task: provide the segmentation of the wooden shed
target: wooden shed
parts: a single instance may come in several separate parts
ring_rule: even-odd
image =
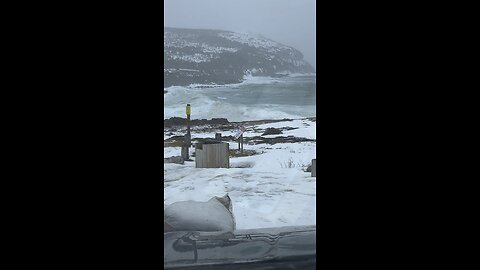
[[[209,142],[197,143],[195,146],[195,168],[229,168],[229,145],[230,144],[216,141],[211,141]]]

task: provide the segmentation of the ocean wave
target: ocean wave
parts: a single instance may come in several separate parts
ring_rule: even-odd
[[[292,73],[287,75],[289,76],[287,77],[309,77],[316,76],[316,73]]]
[[[167,119],[173,117],[185,117],[185,107],[187,103],[191,104],[191,115],[192,119],[226,118],[230,121],[239,121],[269,119],[281,119],[286,118],[295,119],[315,116],[315,112],[316,108],[314,104],[310,103],[299,102],[299,89],[291,83],[300,83],[299,86],[305,85],[296,79],[247,76],[244,82],[238,84],[226,85],[212,89],[204,89],[200,90],[189,86],[172,86],[164,89],[169,92],[164,95],[164,118]],[[269,87],[258,87],[257,84],[269,84]],[[291,88],[297,90],[289,92],[285,89]],[[270,84],[275,83],[279,83],[277,92],[277,86]],[[264,99],[266,94],[272,99]],[[252,98],[252,102],[248,102],[248,98]],[[292,96],[283,96],[284,93]],[[274,93],[282,93],[281,96]],[[284,103],[290,100],[290,103]]]
[[[306,114],[305,106],[298,106],[296,112],[290,108],[292,112],[286,112],[280,107],[272,107],[268,108],[264,107],[240,106],[234,106],[221,102],[207,102],[202,104],[191,104],[192,111],[191,115],[192,119],[200,119],[223,118],[236,122],[237,121],[257,120],[268,119],[296,119],[315,116],[314,109],[309,113]],[[172,107],[164,107],[164,120],[173,117],[185,117],[185,112],[184,103],[182,106]]]
[[[164,112],[164,119],[175,117],[186,117],[185,112],[185,107],[188,102],[191,106],[191,115],[192,119],[226,118],[230,121],[241,121],[267,119],[282,119],[286,118],[293,119],[315,116],[315,106],[295,105],[284,106],[277,104],[231,104],[228,99],[219,99],[218,96],[210,96],[203,93],[203,91],[197,91],[190,89],[177,89],[165,95]]]
[[[169,92],[174,91],[179,88],[198,89],[221,88],[225,87],[230,88],[235,88],[239,87],[243,85],[254,84],[270,84],[284,82],[284,79],[275,77],[265,76],[260,76],[244,75],[243,81],[239,83],[225,84],[213,84],[215,83],[207,84],[191,84],[187,86],[172,86],[164,88],[164,90]],[[288,78],[303,77],[309,77],[316,76],[316,73],[276,73],[279,75],[283,75]]]

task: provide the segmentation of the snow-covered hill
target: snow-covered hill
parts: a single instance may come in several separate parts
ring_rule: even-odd
[[[216,84],[237,83],[241,81],[245,75],[262,76],[275,76],[286,73],[311,73],[315,72],[311,65],[304,61],[302,53],[295,49],[281,44],[263,37],[226,31],[170,28],[164,28],[164,87],[175,85],[183,86],[193,84]]]

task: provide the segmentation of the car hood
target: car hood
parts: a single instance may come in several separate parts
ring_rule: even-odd
[[[186,266],[194,266],[218,264],[232,264],[256,262],[274,260],[278,261],[287,260],[298,260],[304,258],[311,258],[316,256],[316,226],[295,226],[293,227],[265,228],[259,229],[239,230],[232,232],[193,232],[181,231],[164,233],[164,268],[172,268]]]

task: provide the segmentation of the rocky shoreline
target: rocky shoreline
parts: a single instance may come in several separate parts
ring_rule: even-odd
[[[255,126],[266,124],[281,122],[290,122],[295,120],[293,119],[286,119],[276,120],[270,119],[250,121],[232,122],[229,121],[225,118],[213,118],[211,119],[197,119],[191,120],[191,127],[192,133],[200,134],[205,133],[228,132],[233,133],[240,126],[245,127],[247,132],[263,133],[261,135],[257,135],[246,137],[244,137],[244,143],[249,144],[268,144],[273,145],[279,143],[316,142],[316,140],[312,139],[282,134],[286,131],[298,129],[298,127],[289,127],[288,125],[280,128],[268,127],[264,129]],[[184,141],[184,134],[186,130],[186,118],[174,117],[164,120],[164,134],[170,137],[164,140],[164,147],[179,147]],[[210,137],[196,137],[192,138],[192,142],[202,142],[214,139]],[[222,141],[229,142],[236,141],[232,135],[222,136]],[[314,122],[316,122],[316,117],[302,119]],[[276,135],[275,137],[271,137],[271,135]]]
[[[223,118],[213,118],[209,120],[207,119],[193,119],[189,122],[192,127],[194,126],[211,125],[216,126],[216,125],[220,126],[225,125],[256,125],[272,123],[289,121],[293,121],[295,119],[286,119],[288,118],[280,119],[271,119],[255,120],[251,120],[236,122],[231,122],[227,120],[229,119]],[[186,126],[186,118],[176,117],[172,117],[168,119],[164,119],[164,128],[179,127]],[[309,118],[304,118],[316,123],[316,117],[311,117]]]

